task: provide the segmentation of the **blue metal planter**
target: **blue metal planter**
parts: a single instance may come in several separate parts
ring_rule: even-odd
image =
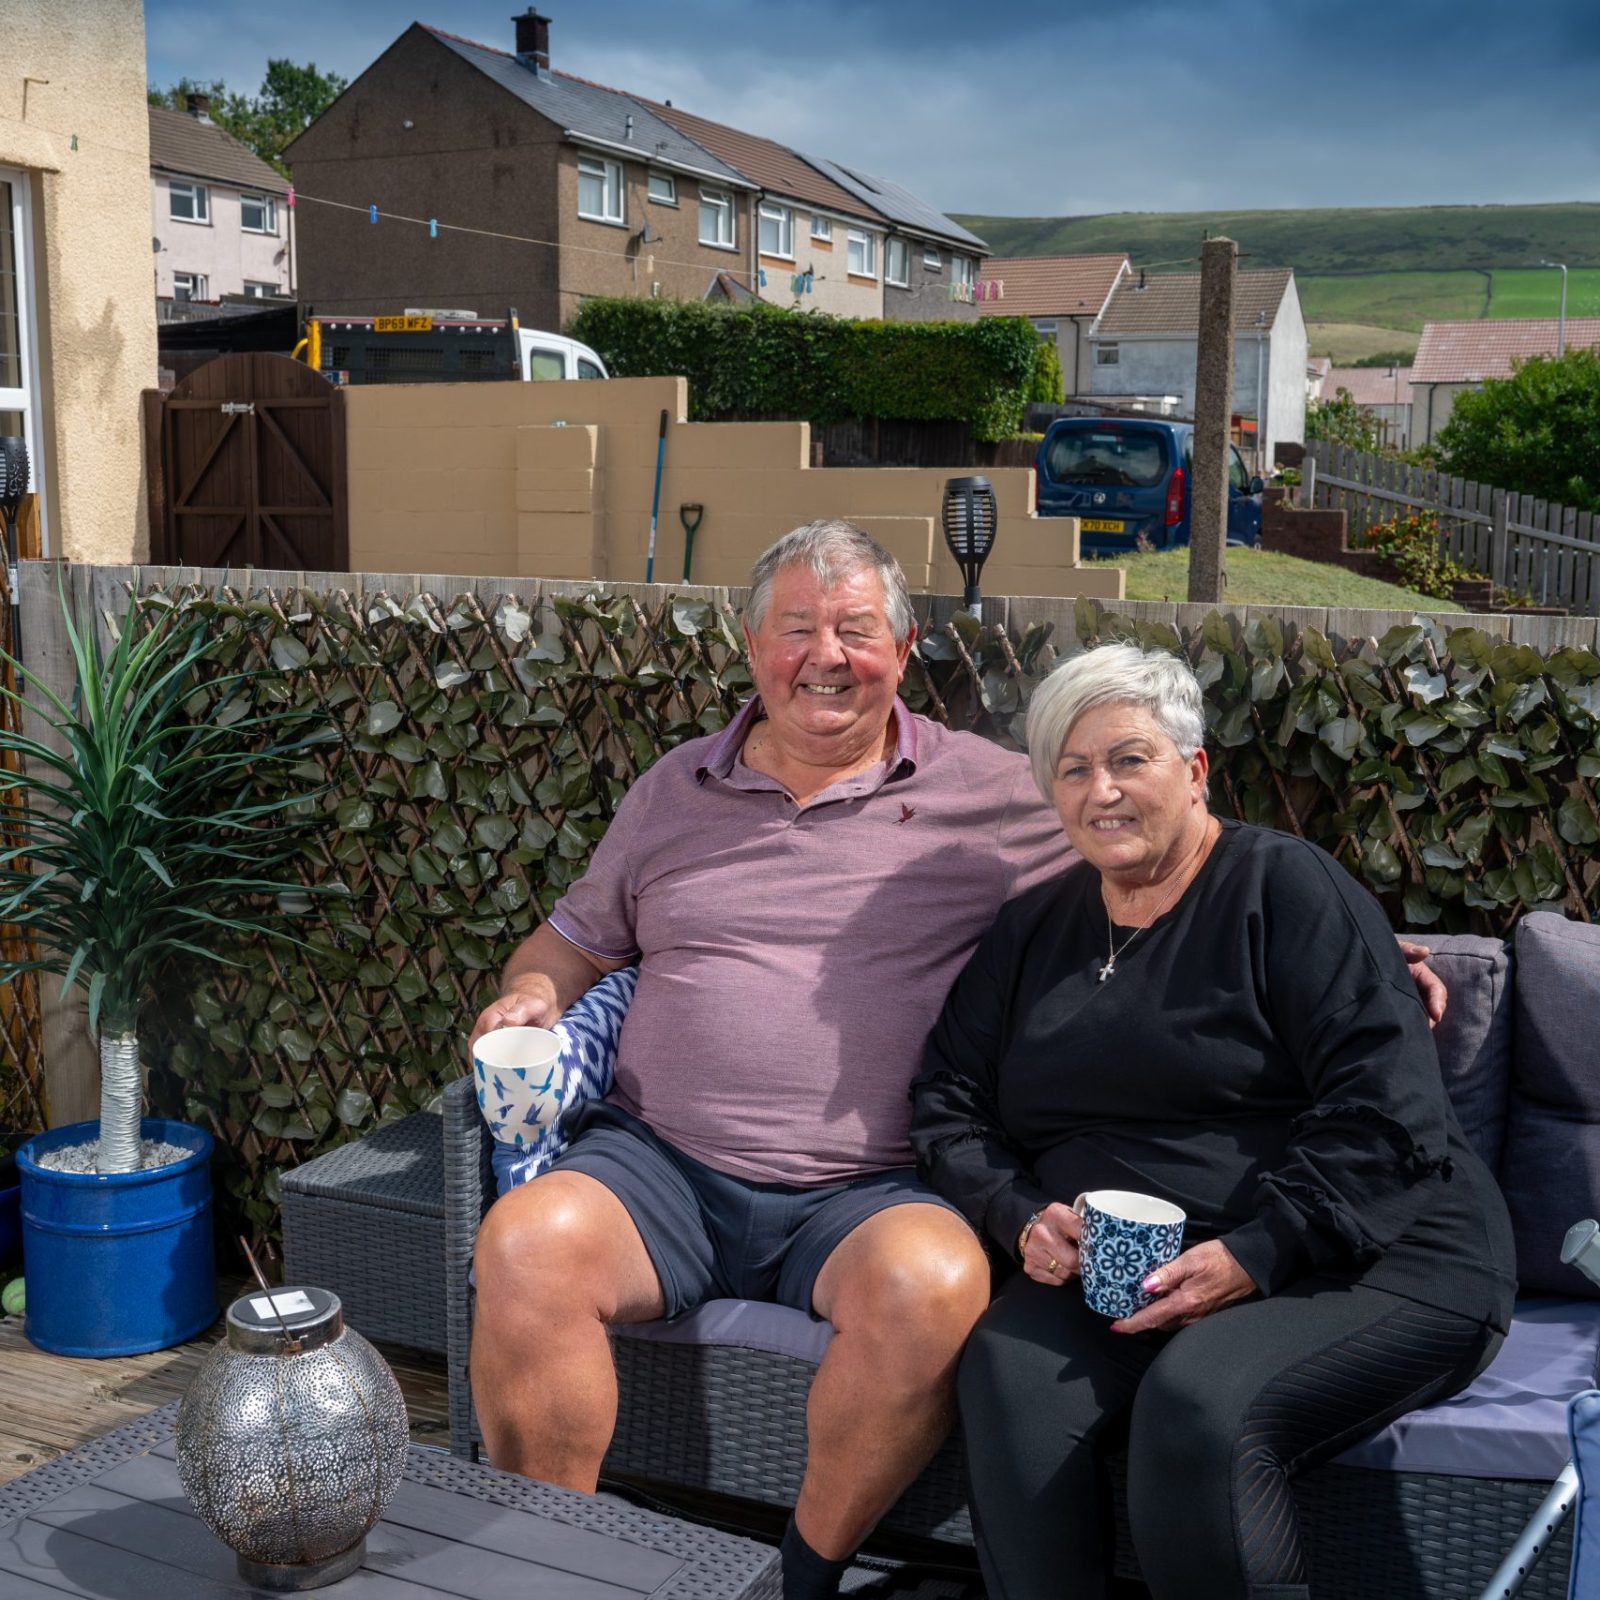
[[[217,1316],[212,1235],[211,1135],[195,1125],[167,1119],[144,1119],[141,1136],[186,1147],[192,1154],[164,1167],[117,1174],[76,1174],[43,1169],[39,1156],[96,1137],[96,1122],[77,1123],[34,1136],[17,1152],[27,1284],[26,1337],[39,1348],[62,1356],[107,1357],[149,1352],[183,1342],[207,1328]]]

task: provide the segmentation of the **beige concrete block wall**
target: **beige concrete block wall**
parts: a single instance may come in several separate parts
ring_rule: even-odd
[[[944,543],[940,521],[945,480],[957,469],[812,469],[808,423],[686,423],[687,389],[681,378],[581,383],[389,386],[347,391],[351,564],[359,572],[447,566],[462,573],[639,582],[645,579],[661,411],[669,416],[655,546],[656,581],[684,581],[685,534],[679,507],[698,503],[705,511],[695,537],[690,581],[700,584],[741,586],[759,552],[785,531],[814,519],[841,517],[860,523],[898,557],[917,592],[961,592],[961,577]],[[998,516],[996,544],[982,581],[989,592],[1115,598],[1123,593],[1120,569],[1079,566],[1076,519],[1034,517],[1032,469],[992,469]]]
[[[5,72],[0,77],[0,166],[20,169],[32,205],[33,255],[28,263],[38,347],[36,455],[43,456],[45,554],[101,563],[122,563],[148,553],[139,392],[155,383],[157,358],[150,224],[150,186],[143,12],[139,0],[6,0],[3,10]]]

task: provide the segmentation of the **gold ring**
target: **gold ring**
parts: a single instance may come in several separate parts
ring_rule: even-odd
[[[1059,1264],[1057,1258],[1052,1257],[1048,1264],[1047,1271],[1054,1276],[1059,1270]]]

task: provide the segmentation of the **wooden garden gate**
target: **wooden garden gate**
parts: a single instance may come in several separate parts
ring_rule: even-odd
[[[308,366],[286,356],[262,353],[227,354],[193,371],[167,394],[146,390],[145,415],[153,564],[323,571],[349,570],[343,392]]]

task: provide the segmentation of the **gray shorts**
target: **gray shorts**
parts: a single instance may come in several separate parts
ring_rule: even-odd
[[[721,1297],[774,1301],[811,1314],[814,1285],[824,1263],[844,1238],[871,1215],[901,1203],[925,1203],[960,1212],[917,1179],[912,1168],[893,1169],[840,1185],[804,1186],[752,1182],[715,1171],[659,1139],[644,1122],[606,1102],[592,1101],[577,1108],[562,1123],[574,1142],[550,1170],[578,1171],[604,1184],[623,1204],[639,1232],[659,1278],[669,1318],[711,1299]]]

